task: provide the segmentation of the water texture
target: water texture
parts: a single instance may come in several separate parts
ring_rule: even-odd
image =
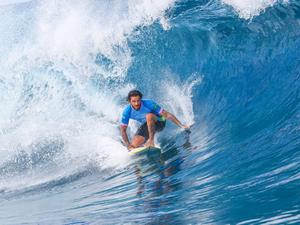
[[[293,224],[300,223],[300,2],[296,0],[177,0],[128,0],[124,1],[76,0],[27,0],[13,1],[5,0],[0,3],[0,208],[0,224],[205,224]],[[140,89],[146,98],[154,99],[165,109],[175,114],[184,123],[192,125],[191,133],[184,132],[171,123],[156,138],[155,143],[163,149],[161,153],[151,152],[139,157],[131,157],[121,142],[118,119],[125,105],[127,92],[134,88]],[[137,124],[131,123],[130,136],[135,132]]]

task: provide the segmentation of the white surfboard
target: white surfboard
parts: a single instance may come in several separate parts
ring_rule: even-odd
[[[132,155],[143,153],[147,151],[150,151],[155,150],[159,151],[162,150],[158,147],[147,147],[143,146],[141,147],[135,148],[129,151],[129,154]]]

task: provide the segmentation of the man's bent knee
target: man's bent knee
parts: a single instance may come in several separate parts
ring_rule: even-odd
[[[131,144],[132,146],[136,148],[137,147],[138,147],[144,143],[145,142],[145,138],[143,136],[137,135],[132,139]]]
[[[152,120],[156,120],[156,115],[152,113],[148,113],[146,116],[147,121]]]

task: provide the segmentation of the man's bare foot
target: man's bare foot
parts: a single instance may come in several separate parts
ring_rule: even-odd
[[[155,145],[154,146],[154,141],[152,140],[148,140],[145,144],[144,146],[147,147],[154,147]]]
[[[128,151],[130,151],[136,147],[130,144],[127,146]]]

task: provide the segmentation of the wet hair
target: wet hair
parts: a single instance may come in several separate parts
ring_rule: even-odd
[[[140,96],[141,99],[142,97],[143,96],[141,92],[137,90],[132,90],[128,93],[127,100],[128,101],[130,101],[131,97],[138,96]]]

